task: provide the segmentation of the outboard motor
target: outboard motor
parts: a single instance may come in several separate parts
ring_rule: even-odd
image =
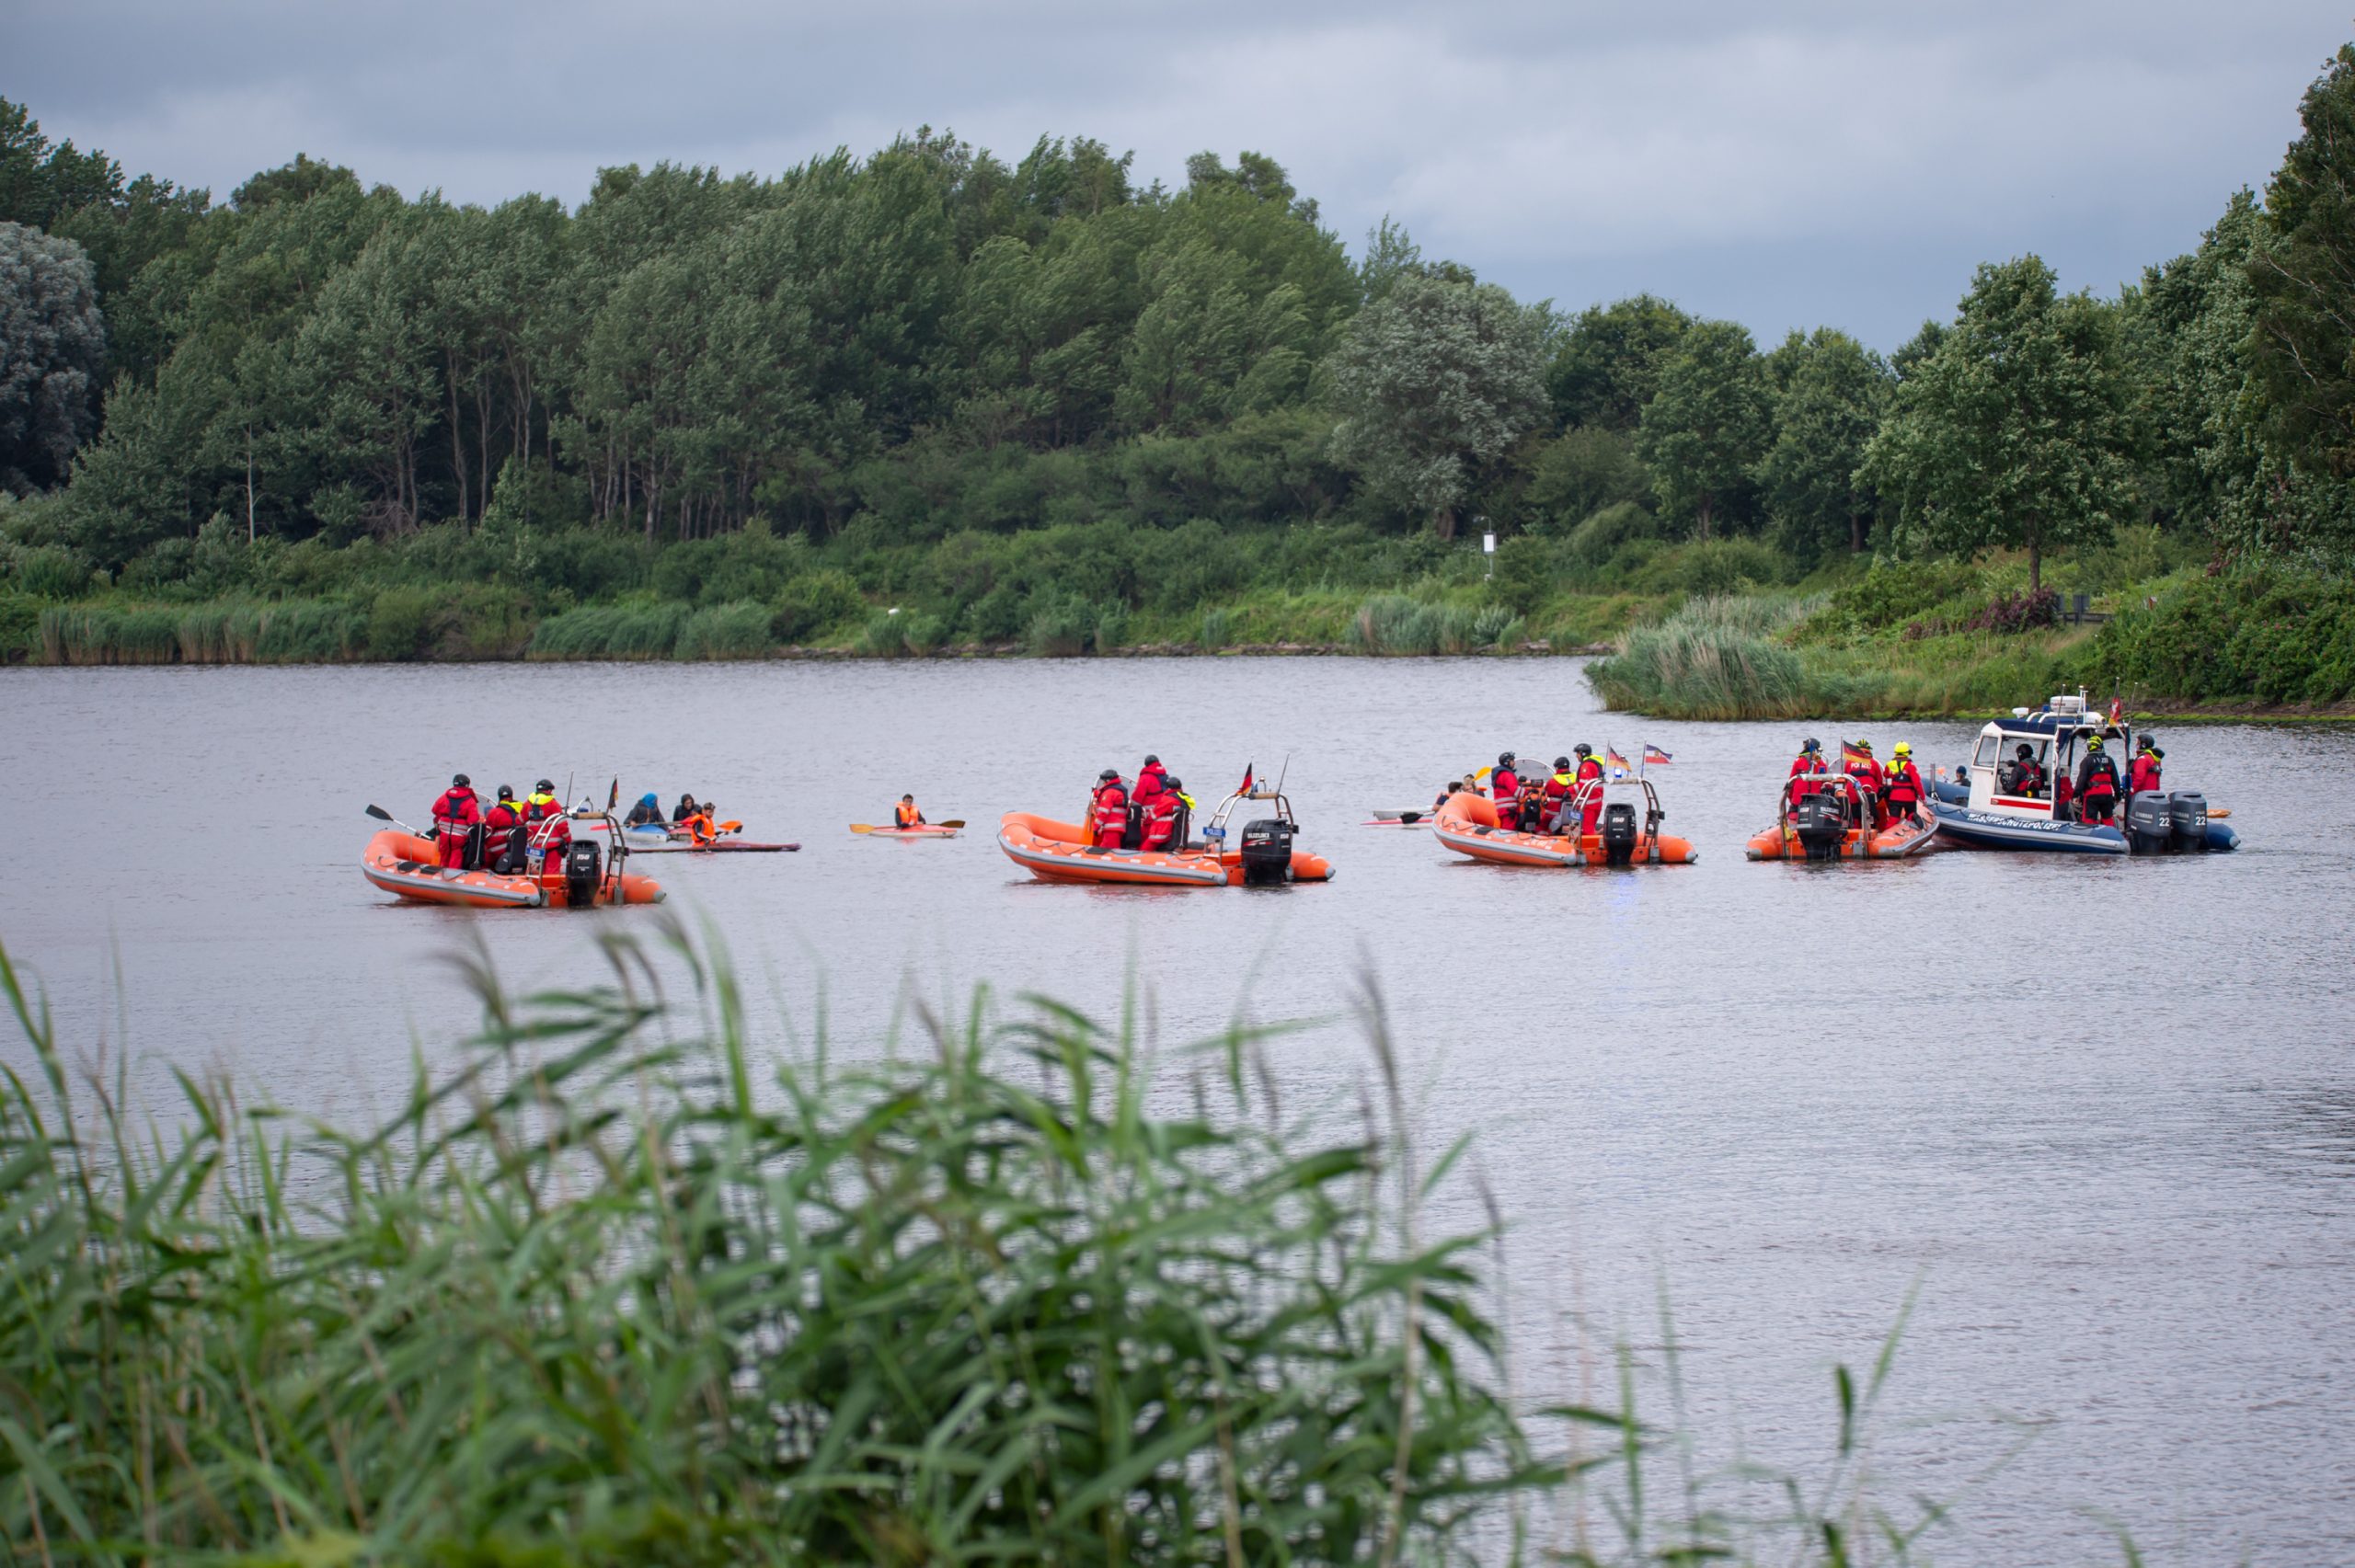
[[[1630,864],[1638,837],[1636,811],[1632,803],[1623,801],[1606,804],[1601,822],[1599,836],[1606,865],[1624,866]]]
[[[1238,845],[1245,886],[1274,886],[1290,882],[1294,827],[1289,820],[1275,818],[1255,820],[1246,825]]]
[[[2152,854],[2167,853],[2172,846],[2172,820],[2170,800],[2165,793],[2156,791],[2142,791],[2129,798],[2122,824],[2132,853]]]
[[[578,909],[593,907],[602,883],[600,846],[593,841],[575,839],[569,844],[563,862],[569,907]]]
[[[2203,793],[2186,791],[2174,793],[2169,801],[2169,815],[2176,853],[2208,853],[2209,809]]]
[[[1793,826],[1809,861],[1835,860],[1847,827],[1844,803],[1830,791],[1819,790],[1800,797],[1791,811]]]

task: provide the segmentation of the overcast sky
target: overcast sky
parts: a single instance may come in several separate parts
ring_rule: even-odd
[[[1090,135],[1137,154],[1137,175],[1180,184],[1189,153],[1251,148],[1277,157],[1352,247],[1384,213],[1401,220],[1430,255],[1456,258],[1522,295],[1573,307],[1648,289],[1775,339],[1792,326],[1841,325],[1885,349],[1952,308],[1976,262],[2039,251],[2074,285],[2109,292],[2146,264],[2189,249],[2239,185],[2262,186],[2296,130],[2299,96],[2355,23],[2312,0],[1967,0],[1934,6],[1901,0],[1620,0],[1614,4],[1049,0],[897,5],[393,0],[0,0],[0,95],[29,103],[47,132],[219,195],[299,150],[352,166],[366,179],[488,203],[529,189],[580,200],[600,165],[667,159],[770,173],[841,143],[864,153],[925,123],[1017,158],[1042,133]]]

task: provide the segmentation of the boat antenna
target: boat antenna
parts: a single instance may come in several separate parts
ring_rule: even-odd
[[[1288,773],[1290,752],[1285,753],[1283,763],[1280,767],[1279,778],[1275,790],[1275,794],[1281,796],[1285,777]]]

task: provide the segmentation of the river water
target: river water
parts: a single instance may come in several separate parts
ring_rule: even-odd
[[[1913,1293],[1878,1456],[1885,1494],[1958,1499],[1956,1526],[1931,1538],[1941,1562],[2117,1561],[2112,1519],[2157,1563],[2313,1563],[2355,1560],[2355,1014],[2345,991],[2355,904],[2355,731],[2264,726],[2165,730],[2169,781],[2230,807],[2247,847],[2233,857],[2128,862],[1952,853],[1865,868],[1746,864],[1800,727],[1664,723],[1600,714],[1572,660],[1201,659],[1162,661],[12,670],[0,674],[0,768],[23,824],[0,879],[0,941],[48,993],[64,1039],[84,1055],[129,1051],[134,1087],[168,1113],[168,1066],[223,1069],[280,1103],[352,1121],[393,1104],[417,1050],[436,1060],[477,1017],[445,958],[477,935],[516,988],[588,984],[604,974],[594,934],[649,923],[653,911],[448,911],[397,905],[358,876],[369,800],[417,823],[454,769],[525,790],[536,776],[711,796],[753,837],[800,840],[798,854],[642,861],[729,948],[769,1039],[806,1038],[822,1005],[835,1051],[879,1051],[912,997],[957,1008],[974,984],[1042,992],[1114,1018],[1133,984],[1169,1043],[1246,1019],[1330,1019],[1269,1047],[1288,1103],[1353,1105],[1373,1063],[1349,1011],[1370,976],[1387,1000],[1426,1150],[1476,1128],[1473,1161],[1504,1212],[1518,1385],[1533,1398],[1585,1397],[1614,1342],[1658,1372],[1668,1302],[1693,1424],[1711,1448],[1819,1473],[1832,1447],[1832,1365],[1865,1366]],[[990,829],[1009,807],[1072,817],[1097,771],[1153,750],[1208,804],[1253,764],[1279,771],[1335,881],[1269,892],[1098,890],[1034,885],[995,850]],[[1361,826],[1375,808],[1425,806],[1439,780],[1513,749],[1547,757],[1579,740],[1672,753],[1654,780],[1700,864],[1621,873],[1520,872],[1456,862],[1422,832]],[[950,843],[855,839],[904,789],[973,831]],[[1915,723],[1865,733],[1951,763],[1977,727]]]

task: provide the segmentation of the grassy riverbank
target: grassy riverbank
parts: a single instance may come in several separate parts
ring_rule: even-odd
[[[355,1133],[257,1107],[224,1083],[181,1079],[186,1101],[160,1131],[126,1102],[121,1070],[82,1082],[0,952],[0,980],[40,1070],[0,1090],[0,1562],[479,1565],[1009,1562],[1534,1562],[1568,1538],[1590,1564],[1696,1559],[1836,1564],[1858,1532],[1901,1562],[1941,1508],[1877,1504],[1866,1452],[1890,1346],[1867,1377],[1839,1373],[1838,1447],[1822,1474],[1776,1479],[1762,1511],[1754,1467],[1696,1482],[1683,1434],[1637,1419],[1635,1359],[1623,1350],[1615,1413],[1565,1409],[1514,1385],[1505,1338],[1492,1322],[1497,1235],[1437,1233],[1422,1217],[1428,1195],[1465,1179],[1455,1150],[1416,1150],[1379,1005],[1370,1008],[1363,1107],[1340,1134],[1261,1102],[1258,1038],[1238,1033],[1159,1067],[1194,1076],[1190,1110],[1156,1112],[1134,1043],[1042,1002],[1001,1024],[983,997],[962,1024],[934,1024],[912,1059],[765,1050],[749,1037],[729,975],[696,967],[699,1019],[611,990],[512,1001],[474,964],[488,1022],[453,1077],[418,1084],[391,1122]],[[1644,1487],[1646,1465],[1684,1464],[1685,1485]],[[644,974],[648,956],[622,944],[616,969]]]
[[[1827,593],[1701,597],[1626,634],[1618,654],[1590,666],[1591,683],[1612,709],[1699,719],[1936,716],[1986,714],[2082,686],[2105,700],[2117,696],[2133,710],[2181,716],[2315,718],[2355,716],[2355,583],[2339,575],[2274,567],[2218,570],[2188,566],[2137,578],[2125,589],[2094,598],[2095,624],[2069,624],[2058,592],[2032,596],[2005,561],[1990,567],[1883,566]]]
[[[216,528],[169,577],[101,573],[63,548],[0,547],[0,659],[62,664],[759,658],[787,653],[881,658],[1286,648],[1396,655],[1577,649],[1604,641],[1695,591],[1780,577],[1775,557],[1754,546],[1670,545],[1652,538],[1512,539],[1492,564],[1476,543],[1315,524],[1261,530],[1071,525],[1008,534],[959,533],[929,545],[880,545],[848,537],[821,547],[759,527],[655,550],[626,533],[509,528],[494,521],[474,529],[448,525],[385,544],[251,543]]]

